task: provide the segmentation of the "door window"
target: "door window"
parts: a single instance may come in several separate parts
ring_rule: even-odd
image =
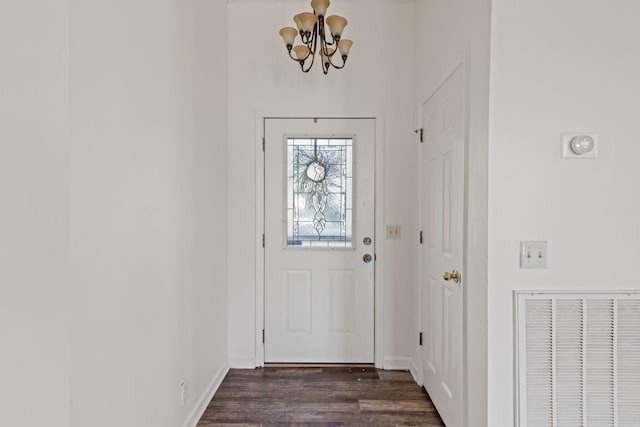
[[[352,248],[353,220],[353,138],[287,138],[287,248]]]

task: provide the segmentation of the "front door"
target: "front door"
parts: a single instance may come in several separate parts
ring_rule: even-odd
[[[265,363],[374,363],[374,287],[375,253],[374,216],[375,196],[375,119],[275,119],[267,118],[265,122]]]
[[[424,384],[438,411],[448,427],[460,427],[463,422],[463,397],[462,392],[463,370],[463,286],[464,282],[463,259],[464,183],[465,170],[464,161],[465,132],[464,79],[463,68],[458,68],[422,107],[422,121],[424,129],[424,140],[422,162],[421,219],[425,237],[423,246],[422,273],[422,320],[426,341],[423,347],[423,366]]]

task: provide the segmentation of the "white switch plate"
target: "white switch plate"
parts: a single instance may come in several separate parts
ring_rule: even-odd
[[[598,157],[598,135],[594,133],[562,133],[561,137],[562,149],[562,158],[569,159],[594,159]],[[587,135],[591,136],[594,140],[594,147],[592,151],[588,153],[581,155],[575,154],[571,148],[571,140],[575,137],[581,135]]]
[[[387,239],[401,239],[401,226],[399,225],[387,225],[387,231],[386,235]]]
[[[528,242],[521,242],[520,249],[520,268],[547,268],[547,241],[530,241]]]

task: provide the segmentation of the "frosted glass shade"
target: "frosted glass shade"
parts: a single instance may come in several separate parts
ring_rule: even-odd
[[[305,12],[299,14],[294,17],[294,20],[298,25],[301,30],[307,33],[313,32],[316,23],[319,18],[314,14],[309,12]]]
[[[317,16],[325,16],[327,10],[330,4],[330,0],[312,0],[311,2],[311,6],[314,10]]]
[[[348,23],[346,19],[342,17],[335,15],[327,17],[326,22],[330,29],[332,34],[335,36],[341,36],[344,29]]]
[[[292,27],[285,27],[280,30],[279,34],[280,34],[284,41],[285,45],[290,46],[292,46],[299,31]]]
[[[294,22],[295,22],[298,29],[298,31],[302,31],[302,25],[300,17],[301,14],[298,14],[293,17]]]
[[[298,45],[292,48],[296,58],[300,61],[305,60],[309,54],[310,51],[308,47],[303,45]]]
[[[343,39],[338,42],[338,48],[340,52],[341,56],[345,57],[348,56],[353,43],[351,40],[347,39]]]

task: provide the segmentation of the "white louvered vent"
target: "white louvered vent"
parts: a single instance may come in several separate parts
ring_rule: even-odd
[[[635,292],[621,293],[564,294],[554,293],[530,293],[516,292],[517,311],[516,340],[518,365],[517,374],[518,387],[517,416],[520,427],[572,427],[593,426],[640,427],[640,294]]]

